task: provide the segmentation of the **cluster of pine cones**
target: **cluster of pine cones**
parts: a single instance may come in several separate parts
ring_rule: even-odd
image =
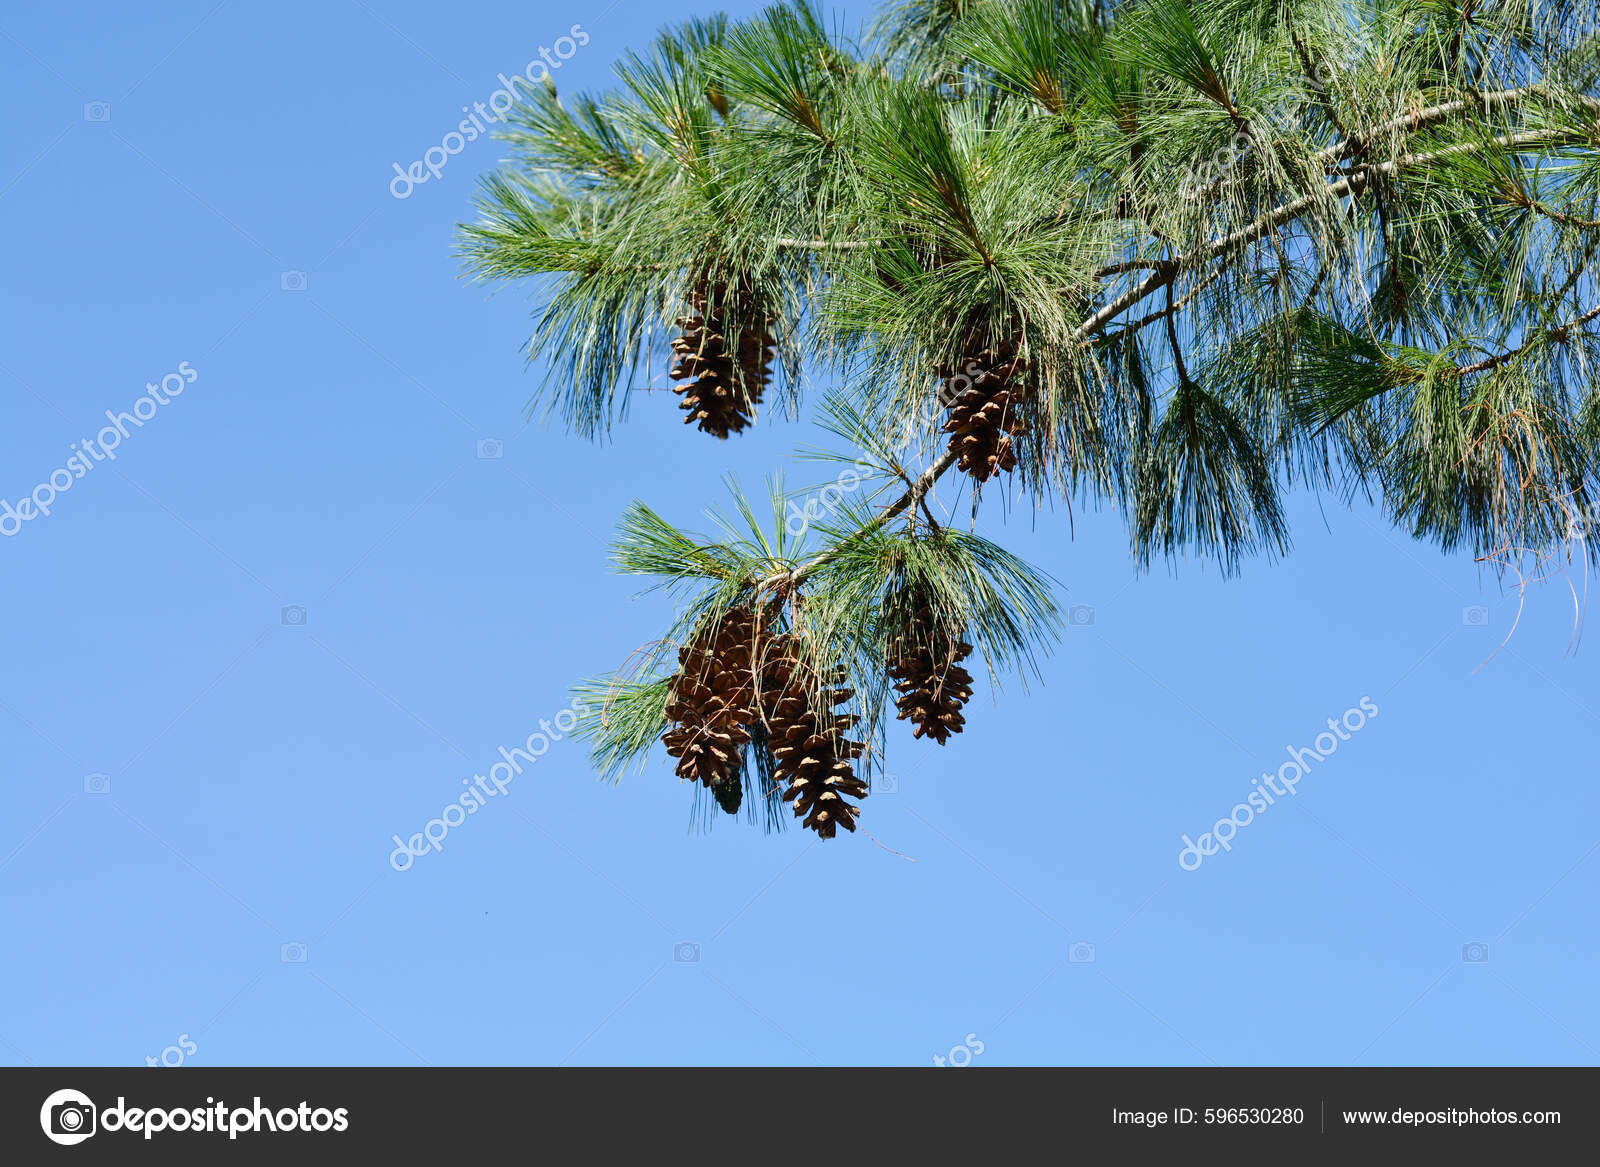
[[[742,797],[743,749],[760,731],[772,750],[775,779],[788,786],[781,795],[821,838],[834,838],[840,825],[853,832],[859,808],[845,799],[866,797],[867,786],[854,772],[853,760],[862,754],[864,745],[845,736],[858,719],[833,711],[855,696],[850,689],[838,687],[843,675],[820,676],[802,659],[798,637],[790,631],[764,637],[766,623],[749,608],[734,609],[679,652],[679,670],[674,677],[665,713],[672,724],[662,738],[670,755],[678,758],[677,775],[707,784],[726,813],[737,813]]]
[[[749,277],[741,276],[731,285],[725,280],[700,279],[690,296],[691,314],[675,321],[683,332],[670,343],[676,358],[669,370],[670,379],[687,382],[674,387],[688,423],[697,423],[701,430],[722,439],[747,427],[768,383],[775,342],[769,320],[761,310]]]
[[[1026,432],[1026,423],[1018,409],[1029,393],[1022,379],[1027,367],[1014,342],[1007,341],[995,346],[983,346],[974,351],[960,371],[943,368],[937,372],[944,382],[941,399],[949,402],[949,416],[942,429],[950,435],[948,449],[958,455],[957,468],[983,484],[997,472],[1010,472],[1017,463],[1016,439]]]
[[[746,605],[728,612],[681,648],[665,711],[669,725],[662,738],[681,778],[706,784],[725,812],[735,814],[742,803],[746,748],[759,739],[772,752],[773,774],[803,825],[830,839],[841,825],[854,833],[860,808],[853,803],[869,792],[853,766],[865,747],[847,736],[859,718],[836,710],[854,698],[841,669],[824,676],[804,659],[797,633],[770,630],[771,619]],[[749,279],[741,276],[734,284],[701,279],[690,298],[693,315],[678,319],[683,332],[671,345],[678,356],[670,371],[689,421],[720,438],[746,428],[767,384],[775,342],[766,319],[747,310],[756,297]],[[1027,399],[1026,364],[1012,340],[995,345],[977,345],[962,370],[939,369],[950,414],[943,427],[959,468],[980,483],[1017,465],[1016,439],[1027,431],[1018,407]],[[959,631],[940,627],[927,603],[905,605],[899,632],[891,639],[885,666],[897,693],[897,719],[911,722],[913,734],[942,744],[964,728],[963,706],[972,697],[972,676],[960,663],[973,651]],[[734,319],[736,303],[745,313]]]
[[[848,799],[863,799],[869,791],[853,766],[865,747],[847,736],[859,718],[837,711],[854,697],[842,668],[824,675],[804,659],[798,634],[791,631],[769,633],[766,620],[748,606],[731,610],[681,648],[666,707],[669,726],[662,738],[681,778],[706,784],[725,813],[736,814],[742,802],[745,748],[760,735],[773,755],[773,774],[796,815],[822,838],[834,838],[840,825],[854,833],[860,808]],[[938,629],[926,607],[916,609],[891,646],[886,667],[899,692],[898,719],[911,721],[915,737],[926,736],[942,745],[964,726],[961,708],[972,695],[971,676],[960,664],[973,646]]]

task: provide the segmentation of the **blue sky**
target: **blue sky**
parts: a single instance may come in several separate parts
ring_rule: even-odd
[[[683,427],[670,394],[644,394],[610,445],[595,446],[521,416],[537,376],[524,365],[527,295],[462,280],[451,237],[500,144],[480,138],[402,201],[388,182],[574,23],[590,37],[554,74],[564,90],[605,85],[616,56],[692,9],[634,3],[523,7],[507,14],[412,3],[205,3],[148,6],[10,4],[0,19],[0,77],[11,125],[0,147],[0,227],[6,252],[0,495],[14,505],[182,362],[196,376],[54,502],[1,539],[0,880],[0,1063],[41,1065],[618,1064],[928,1065],[960,1046],[974,1064],[1593,1064],[1599,1057],[1595,744],[1600,705],[1591,647],[1569,654],[1574,605],[1562,583],[1533,588],[1512,642],[1483,668],[1518,605],[1469,561],[1405,540],[1370,510],[1294,499],[1294,553],[1228,581],[1190,564],[1135,579],[1117,515],[1026,512],[992,534],[1061,580],[1060,602],[1086,610],[1028,691],[979,684],[965,735],[943,750],[896,735],[887,762],[899,785],[865,802],[862,836],[830,841],[727,824],[688,834],[688,794],[659,757],[615,787],[595,781],[580,745],[563,740],[405,873],[390,867],[391,835],[417,832],[478,773],[564,708],[570,681],[615,665],[666,627],[670,603],[607,571],[612,522],[635,496],[692,525],[729,469],[754,482],[820,433],[776,418],[723,445]],[[1380,712],[1194,872],[1179,867],[1178,852],[1363,697]]]

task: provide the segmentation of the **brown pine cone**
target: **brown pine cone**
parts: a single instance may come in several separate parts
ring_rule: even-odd
[[[958,455],[957,467],[981,484],[1000,471],[1009,472],[1017,465],[1016,438],[1026,432],[1026,423],[1018,409],[1028,396],[1028,388],[1021,382],[1027,363],[1016,354],[1016,344],[1007,341],[996,348],[983,347],[971,352],[960,370],[939,370],[945,381],[942,394],[949,402],[949,417],[941,429],[951,435],[947,448]]]
[[[887,670],[900,696],[896,703],[897,719],[911,721],[916,739],[926,735],[943,746],[951,734],[960,733],[964,726],[963,706],[972,696],[972,675],[958,663],[969,655],[973,647],[958,636],[950,636],[937,629],[926,608],[915,613],[892,645]]]
[[[748,609],[734,609],[679,651],[680,665],[669,694],[666,715],[672,725],[662,737],[669,754],[679,759],[676,771],[679,777],[699,781],[715,788],[731,780],[737,785],[743,748],[751,739],[750,724],[756,720],[754,679],[751,666],[756,619]]]
[[[803,826],[815,830],[821,838],[834,838],[840,825],[853,832],[860,809],[845,799],[866,797],[866,784],[854,774],[852,760],[862,754],[865,746],[844,736],[858,719],[831,709],[852,699],[852,689],[807,683],[812,675],[798,654],[793,634],[784,634],[776,638],[761,670],[762,711],[775,762],[775,777],[788,786],[781,797],[793,804],[797,817],[803,816]],[[814,678],[818,682],[840,678]]]
[[[751,425],[751,414],[767,387],[775,343],[766,314],[752,309],[756,294],[750,280],[743,276],[731,290],[725,282],[701,281],[690,295],[691,314],[675,321],[683,332],[670,343],[676,358],[669,370],[670,379],[689,382],[674,387],[688,423],[698,423],[700,429],[722,439]],[[739,329],[730,341],[730,326]]]

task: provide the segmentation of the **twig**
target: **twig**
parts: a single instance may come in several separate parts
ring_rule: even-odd
[[[1172,260],[1144,260],[1140,259],[1116,263],[1099,268],[1093,274],[1093,278],[1102,278],[1142,270],[1165,271],[1171,264]]]
[[[1353,156],[1372,144],[1379,135],[1396,130],[1412,132],[1472,109],[1516,102],[1532,96],[1554,97],[1545,85],[1534,85],[1478,94],[1470,99],[1461,99],[1439,104],[1379,123],[1323,150],[1314,156],[1314,161],[1326,167]],[[1600,101],[1573,94],[1578,103],[1593,112],[1600,113]]]
[[[872,246],[871,241],[845,240],[832,241],[828,240],[811,240],[781,237],[771,240],[774,245],[781,248],[816,250],[854,250]]]
[[[1457,366],[1453,371],[1454,376],[1463,377],[1496,368],[1509,362],[1544,340],[1563,341],[1571,331],[1600,317],[1600,305],[1583,315],[1547,331],[1542,338],[1526,342],[1508,351],[1467,365]]]
[[[1201,282],[1173,303],[1171,307],[1149,314],[1114,333],[1098,335],[1080,342],[1081,347],[1086,347],[1110,343],[1118,340],[1151,324],[1156,323],[1166,318],[1171,311],[1180,310],[1194,300],[1208,287],[1223,275],[1227,269],[1223,266],[1210,274]]]

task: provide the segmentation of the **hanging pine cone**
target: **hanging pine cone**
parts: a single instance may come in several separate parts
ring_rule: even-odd
[[[729,611],[716,625],[679,650],[680,666],[669,695],[665,713],[672,725],[662,737],[669,754],[678,759],[677,776],[707,783],[724,809],[736,810],[742,793],[739,777],[742,749],[752,738],[748,727],[756,718],[752,652],[756,620],[749,608]],[[731,785],[736,793],[725,791]]]
[[[702,280],[690,295],[691,315],[676,320],[683,333],[670,344],[677,357],[669,370],[670,379],[688,382],[674,387],[687,421],[720,439],[745,429],[766,388],[775,345],[768,318],[755,304],[755,291],[748,277],[741,276],[733,290],[724,282]]]
[[[743,791],[743,783],[738,768],[711,786],[711,791],[721,809],[729,815],[736,815],[741,807]]]
[[[939,370],[945,382],[942,393],[949,404],[950,414],[942,429],[951,435],[948,449],[958,455],[957,467],[982,484],[999,471],[1011,472],[1017,460],[1015,439],[1026,431],[1026,424],[1018,409],[1029,393],[1021,381],[1026,362],[1017,355],[1015,343],[1007,341],[994,348],[984,347],[970,353],[961,370]]]
[[[915,612],[891,647],[887,672],[900,696],[896,703],[897,719],[911,721],[915,739],[926,735],[943,746],[951,734],[960,733],[965,724],[961,709],[972,694],[972,675],[958,663],[971,653],[972,645],[939,629],[925,607]]]
[[[821,838],[834,838],[840,824],[853,833],[859,808],[845,799],[866,797],[867,787],[855,774],[851,760],[863,753],[863,745],[844,736],[858,718],[830,711],[853,697],[853,690],[824,685],[819,689],[806,683],[811,673],[798,655],[796,639],[791,632],[775,638],[761,672],[762,710],[773,751],[775,778],[789,785],[781,797],[793,803],[796,817],[804,816],[803,826],[815,830]],[[819,680],[842,682],[842,675]]]

